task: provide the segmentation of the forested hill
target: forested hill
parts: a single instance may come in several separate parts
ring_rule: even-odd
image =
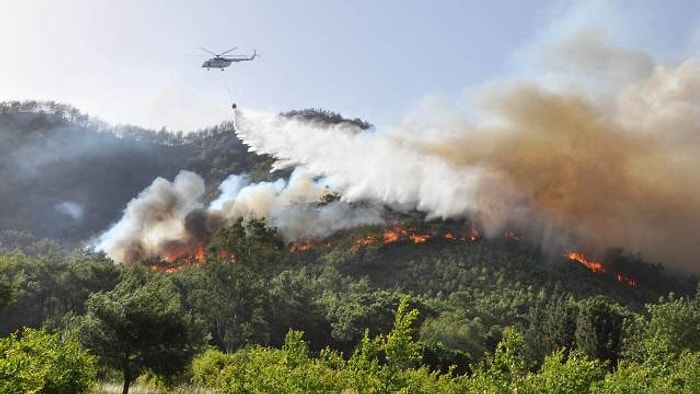
[[[697,392],[700,354],[700,292],[696,277],[672,277],[658,264],[649,264],[619,249],[610,250],[597,261],[585,260],[584,254],[566,250],[547,251],[511,231],[485,239],[478,224],[462,221],[425,221],[422,214],[387,211],[386,224],[341,230],[322,240],[289,243],[263,219],[238,220],[223,227],[195,249],[118,264],[99,251],[65,248],[103,230],[120,216],[126,204],[159,176],[171,179],[184,168],[203,176],[210,198],[216,196],[216,186],[231,174],[246,172],[254,182],[289,174],[270,174],[272,158],[249,153],[227,123],[188,134],[147,130],[132,126],[111,127],[63,104],[27,102],[0,104],[0,355],[0,370],[20,371],[0,378],[0,392],[41,392],[40,387],[72,387],[44,392],[86,392],[97,379],[96,364],[103,379],[120,374],[125,390],[143,373],[167,384],[181,384],[183,392],[348,392],[401,392],[418,387],[420,392],[522,392],[589,392],[588,387],[604,387],[597,392],[658,392]],[[351,122],[364,130],[372,126],[360,120],[348,120],[324,110],[292,111],[281,115],[323,123]],[[332,205],[339,196],[329,193],[316,207]],[[617,382],[629,382],[639,389],[615,389]],[[24,376],[36,376],[29,387]]]
[[[0,231],[16,230],[69,243],[79,242],[107,228],[109,224],[117,220],[126,204],[159,176],[171,179],[182,169],[192,170],[204,177],[208,187],[214,192],[219,182],[232,173],[248,172],[254,181],[269,177],[270,158],[251,153],[233,134],[233,124],[229,122],[189,133],[150,130],[128,125],[112,126],[83,114],[75,108],[60,103],[27,101],[0,103]]]

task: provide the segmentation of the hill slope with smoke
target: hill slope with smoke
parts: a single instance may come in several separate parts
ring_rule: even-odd
[[[554,46],[547,59],[555,70],[540,77],[499,81],[482,90],[476,97],[472,119],[445,108],[415,114],[394,127],[367,130],[349,122],[330,124],[248,110],[238,111],[236,135],[256,153],[274,156],[276,169],[295,168],[291,179],[253,184],[238,173],[222,183],[220,197],[210,205],[177,191],[183,183],[201,184],[196,174],[181,173],[173,184],[157,181],[130,203],[122,222],[101,237],[99,247],[122,262],[136,249],[136,256],[163,255],[174,248],[192,247],[192,240],[202,241],[201,232],[188,224],[193,216],[214,228],[239,218],[265,217],[289,240],[322,238],[341,228],[385,222],[387,210],[424,213],[428,219],[462,219],[476,222],[489,238],[514,230],[557,256],[572,248],[600,255],[607,248],[620,247],[649,259],[694,272],[700,271],[698,235],[700,217],[700,62],[691,58],[672,64],[656,64],[645,52],[614,48],[596,35],[583,32]],[[169,209],[156,217],[144,214],[143,205],[162,200]],[[328,204],[317,204],[327,194],[341,196]]]
[[[262,113],[245,112],[238,121],[238,136],[256,152],[275,156],[280,166],[298,165],[313,175],[322,177],[331,190],[341,193],[343,202],[365,201],[417,209],[434,218],[474,218],[490,237],[514,229],[555,252],[575,246],[597,251],[614,246],[641,253],[644,257],[698,272],[700,249],[697,239],[700,224],[700,63],[691,59],[675,65],[657,65],[649,73],[614,92],[597,93],[571,87],[556,91],[530,81],[504,83],[482,95],[480,121],[420,118],[422,128],[408,122],[396,129],[362,134],[346,126],[319,128]]]
[[[182,136],[171,133],[151,131],[132,126],[110,126],[82,114],[75,108],[51,102],[8,102],[0,104],[0,230],[19,230],[39,236],[53,238],[75,245],[91,236],[103,231],[112,223],[118,220],[126,204],[157,177],[173,178],[181,169],[191,169],[205,176],[213,189],[232,172],[248,171],[254,179],[260,180],[269,178],[269,158],[247,153],[245,148],[232,132],[232,124],[224,124]]]
[[[584,250],[590,255],[602,255],[607,248],[622,248],[643,258],[694,272],[700,271],[698,235],[700,217],[700,63],[694,57],[667,64],[657,63],[645,52],[613,47],[595,34],[580,32],[552,46],[544,59],[547,70],[536,76],[495,81],[476,93],[471,117],[445,106],[420,110],[392,127],[375,129],[365,122],[322,113],[291,112],[283,115],[238,109],[235,123],[225,124],[199,139],[161,143],[137,141],[112,133],[91,132],[89,123],[67,122],[64,114],[44,125],[51,116],[41,112],[4,111],[2,128],[22,131],[18,134],[4,133],[6,153],[4,167],[20,169],[4,179],[3,227],[41,229],[64,236],[76,228],[92,232],[103,229],[126,207],[122,219],[99,237],[95,244],[120,263],[203,248],[218,229],[239,219],[266,218],[288,241],[319,240],[341,229],[389,223],[393,212],[419,213],[427,219],[447,219],[475,223],[487,238],[514,232],[558,257],[569,250]],[[30,223],[40,217],[61,225],[46,226]],[[287,171],[270,175],[269,168]]]

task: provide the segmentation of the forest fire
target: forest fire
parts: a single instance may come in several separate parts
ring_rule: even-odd
[[[180,249],[167,253],[163,256],[163,260],[168,263],[173,263],[177,262],[184,263],[201,263],[205,261],[205,245],[201,245],[196,247],[193,252],[188,249]]]
[[[422,228],[415,226],[403,226],[396,224],[391,226],[353,238],[349,247],[353,253],[357,253],[366,248],[376,245],[388,245],[396,243],[403,243],[422,244],[432,240],[443,240],[453,242],[475,242],[480,240],[481,236],[473,225],[461,230],[455,230],[454,226],[443,227],[439,229],[431,228]],[[155,272],[173,273],[181,268],[206,263],[206,245],[200,245],[192,249],[183,246],[173,247],[156,263],[151,265],[150,269]],[[593,273],[613,275],[620,283],[633,287],[637,285],[636,281],[620,271],[599,261],[589,259],[582,252],[570,251],[563,254],[567,259],[577,262]],[[303,253],[312,251],[322,247],[329,248],[335,246],[331,240],[327,239],[322,241],[313,241],[309,240],[293,242],[288,245],[289,253]],[[517,242],[523,239],[520,235],[512,231],[507,231],[503,234],[504,239]],[[219,258],[234,261],[221,250]]]
[[[186,248],[178,248],[165,254],[162,258],[162,261],[156,264],[152,264],[150,267],[150,271],[157,272],[172,273],[183,267],[195,265],[204,263],[206,260],[206,249],[204,245],[200,245],[192,251]]]
[[[467,232],[459,233],[448,231],[423,230],[416,227],[406,227],[395,225],[375,233],[353,238],[350,248],[353,253],[357,253],[361,250],[376,244],[380,244],[385,245],[402,242],[417,244],[421,244],[434,239],[443,239],[449,241],[473,242],[479,240],[480,236],[477,230],[472,226]],[[290,243],[289,248],[291,253],[296,253],[309,251],[323,245],[330,247],[331,243],[327,241],[323,243],[318,243],[311,241],[305,241]]]
[[[435,231],[424,231],[414,227],[407,227],[393,226],[384,230],[380,236],[369,235],[362,238],[358,238],[353,241],[353,245],[351,249],[356,252],[363,248],[374,244],[380,242],[385,245],[400,242],[409,242],[415,244],[421,244],[433,239],[457,240],[466,241],[475,241],[479,239],[479,235],[473,228],[467,233],[456,237],[453,233],[449,232],[440,233]]]
[[[304,241],[306,242],[291,243],[289,247],[290,252],[293,253],[303,252],[308,251],[314,248],[315,246],[313,242],[309,241]]]
[[[609,273],[609,269],[601,262],[593,261],[586,258],[583,253],[579,252],[568,252],[564,255],[570,260],[578,262],[589,270],[594,273],[599,273],[604,274]],[[620,272],[616,272],[615,276],[618,282],[623,283],[631,287],[635,287],[637,282],[633,279]]]
[[[577,262],[584,266],[592,272],[597,273],[605,273],[607,272],[605,268],[602,263],[586,259],[583,253],[577,252],[568,252],[565,256],[569,259]]]

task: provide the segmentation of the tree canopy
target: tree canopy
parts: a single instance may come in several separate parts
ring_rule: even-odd
[[[137,378],[142,371],[147,370],[167,378],[184,370],[194,355],[201,349],[206,339],[202,324],[180,308],[179,297],[173,284],[162,274],[149,273],[142,267],[136,267],[127,271],[123,280],[113,291],[92,294],[87,301],[87,311],[80,327],[81,340],[84,345],[98,356],[103,364],[121,371],[124,379],[123,393],[127,394],[131,383]]]

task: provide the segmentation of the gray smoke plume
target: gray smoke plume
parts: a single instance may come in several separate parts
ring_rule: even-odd
[[[155,256],[158,250],[164,254],[191,241],[190,236],[185,225],[187,216],[201,209],[203,205],[200,201],[205,191],[204,182],[197,174],[183,170],[172,183],[162,178],[158,178],[147,188],[128,204],[121,220],[99,238],[97,248],[104,251],[116,261],[129,263],[142,258]]]
[[[243,175],[232,175],[220,185],[220,197],[206,207],[203,201],[205,188],[203,178],[189,171],[181,171],[172,183],[160,177],[129,203],[121,220],[99,238],[96,248],[104,251],[117,262],[131,263],[140,259],[157,256],[165,257],[175,256],[184,251],[191,252],[206,245],[220,228],[241,218],[246,220],[264,218],[288,241],[317,239],[325,237],[341,229],[365,225],[382,224],[381,208],[367,204],[351,205],[338,201],[321,204],[322,198],[329,190],[301,169],[296,169],[288,181],[281,179],[274,182],[250,183]]]
[[[700,62],[691,58],[675,64],[654,64],[651,56],[643,52],[616,48],[594,34],[584,32],[556,44],[542,62],[549,67],[543,78],[493,82],[479,94],[470,119],[448,108],[414,114],[396,126],[366,132],[350,124],[322,125],[262,112],[238,110],[236,134],[255,152],[275,156],[278,167],[296,167],[291,180],[251,184],[243,176],[232,176],[222,184],[220,197],[206,208],[201,201],[203,190],[201,179],[190,173],[181,173],[173,184],[159,179],[130,204],[121,222],[102,237],[100,246],[118,261],[132,262],[134,249],[141,255],[163,254],[163,245],[187,241],[193,237],[183,224],[192,211],[216,219],[199,221],[221,225],[239,218],[266,217],[288,240],[325,237],[341,228],[382,223],[382,206],[425,212],[428,218],[477,220],[489,237],[514,229],[558,253],[571,245],[595,252],[607,247],[622,247],[649,259],[700,272],[698,235],[700,226]],[[341,198],[326,205],[317,204],[321,196],[338,192]]]
[[[395,127],[373,132],[359,132],[349,125],[322,128],[268,114],[246,111],[239,116],[237,135],[256,152],[274,155],[284,166],[301,165],[313,175],[325,177],[328,187],[339,192],[344,202],[369,201],[386,204],[399,204],[426,212],[432,218],[476,218],[489,234],[499,234],[511,226],[527,232],[526,237],[560,249],[574,244],[592,250],[619,246],[650,259],[695,271],[700,271],[698,234],[700,227],[700,65],[694,58],[670,65],[649,65],[650,56],[640,52],[618,50],[602,41],[581,36],[565,43],[572,47],[556,49],[558,62],[574,56],[578,69],[596,68],[585,78],[600,78],[600,84],[585,83],[579,88],[569,79],[566,84],[552,86],[552,81],[506,81],[492,85],[479,96],[477,120],[424,112]]]

